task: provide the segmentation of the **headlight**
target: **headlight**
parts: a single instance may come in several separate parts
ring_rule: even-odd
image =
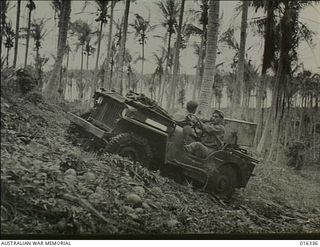
[[[128,110],[127,108],[124,108],[121,114],[122,117],[125,117]]]

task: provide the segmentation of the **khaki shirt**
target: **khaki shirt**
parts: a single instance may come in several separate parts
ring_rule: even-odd
[[[206,124],[202,124],[203,132],[204,130],[204,135],[201,139],[201,141],[205,146],[210,147],[216,147],[220,148],[223,146],[223,142],[225,133],[225,128],[223,124],[218,124],[208,123],[204,123]]]

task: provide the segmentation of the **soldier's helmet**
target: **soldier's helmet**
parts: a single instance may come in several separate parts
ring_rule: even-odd
[[[215,114],[220,115],[218,116],[222,119],[224,119],[224,113],[222,111],[218,110],[214,110],[214,113],[213,111],[212,115]]]

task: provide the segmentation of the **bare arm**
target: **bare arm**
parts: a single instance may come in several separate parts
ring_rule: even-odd
[[[207,124],[202,123],[202,127],[204,131],[210,134],[218,135],[223,134],[225,133],[225,129],[223,125],[219,125]]]

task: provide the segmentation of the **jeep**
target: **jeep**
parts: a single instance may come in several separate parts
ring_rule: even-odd
[[[183,140],[183,128],[177,124],[170,114],[156,104],[156,102],[143,95],[131,92],[124,96],[112,91],[94,93],[94,105],[91,111],[83,118],[68,111],[68,117],[71,122],[81,127],[86,131],[105,142],[105,151],[123,156],[138,162],[151,169],[158,169],[165,174],[173,174],[177,178],[185,178],[190,179],[197,185],[202,187],[207,191],[223,197],[231,195],[236,188],[245,187],[252,175],[255,166],[259,161],[250,156],[244,146],[252,146],[257,124],[231,119],[225,119],[226,128],[225,143],[222,149],[214,151],[205,158],[201,158],[185,151]]]

